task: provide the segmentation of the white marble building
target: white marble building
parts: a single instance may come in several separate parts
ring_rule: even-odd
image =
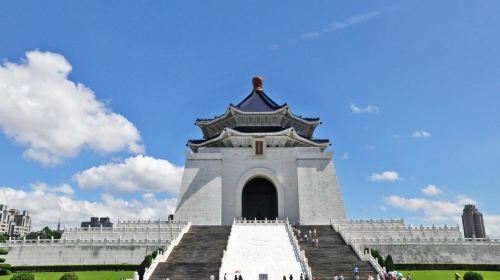
[[[257,77],[253,79],[254,89],[246,98],[237,105],[230,105],[223,115],[210,119],[199,119],[195,122],[202,130],[204,139],[200,140],[189,140],[188,145],[192,151],[187,154],[185,168],[176,211],[176,219],[189,220],[194,224],[219,225],[230,225],[234,219],[264,219],[287,218],[294,222],[299,221],[303,224],[329,224],[330,219],[345,219],[345,212],[333,162],[333,153],[325,150],[331,143],[326,139],[314,139],[314,129],[321,123],[319,118],[305,118],[293,114],[287,104],[278,105],[262,91],[262,79]]]

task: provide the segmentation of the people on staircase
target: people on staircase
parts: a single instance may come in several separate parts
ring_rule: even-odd
[[[215,277],[212,273],[210,276],[210,280],[215,280]]]
[[[367,280],[374,280],[373,276],[371,274],[370,272]]]
[[[293,278],[292,274],[290,274],[289,279],[289,280],[293,280]]]

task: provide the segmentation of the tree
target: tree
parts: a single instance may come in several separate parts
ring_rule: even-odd
[[[48,227],[46,227],[41,230],[37,232],[32,232],[26,235],[26,239],[37,239],[38,237],[41,239],[51,239],[52,236],[55,239],[60,239],[61,237],[61,233],[56,230],[52,230]]]
[[[388,254],[384,263],[384,267],[385,266],[387,271],[393,271],[394,269],[394,265],[392,257],[390,254]]]
[[[15,273],[11,278],[11,280],[35,280],[35,276],[31,273],[25,272]]]
[[[474,272],[468,271],[470,272],[466,272],[463,278],[465,280],[483,280],[483,279],[482,275],[476,272]]]
[[[61,280],[78,280],[78,276],[73,272],[67,272],[69,273],[65,273],[60,279]]]

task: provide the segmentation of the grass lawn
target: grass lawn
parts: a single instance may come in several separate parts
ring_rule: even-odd
[[[133,274],[133,271],[82,271],[80,272],[75,272],[78,276],[80,280],[119,280],[121,276],[131,279]],[[36,280],[59,280],[64,273],[65,272],[40,272],[35,274]],[[0,280],[9,280],[12,276],[11,274],[6,276],[0,276]]]
[[[403,271],[405,278],[408,272],[412,275],[411,279],[414,280],[455,280],[454,276],[455,272],[458,272],[462,278],[466,271],[462,271],[440,270],[422,270],[418,271]],[[494,271],[476,271],[482,275],[485,280],[500,280],[500,272]]]

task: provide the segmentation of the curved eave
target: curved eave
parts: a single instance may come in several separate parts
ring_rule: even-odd
[[[188,145],[191,149],[196,150],[201,147],[203,147],[222,140],[228,137],[235,136],[249,136],[254,137],[277,136],[287,136],[297,141],[302,142],[309,145],[323,149],[327,148],[330,144],[329,140],[324,139],[319,142],[305,138],[295,132],[294,128],[289,128],[278,132],[266,133],[248,133],[240,132],[230,128],[226,128],[220,135],[216,137],[200,143],[194,143],[188,140]]]
[[[201,128],[211,125],[227,118],[233,115],[265,115],[280,114],[285,115],[298,122],[315,127],[322,123],[321,122],[320,119],[307,120],[293,114],[289,108],[286,104],[280,108],[274,111],[262,112],[248,112],[240,110],[231,104],[228,108],[225,113],[213,119],[206,120],[202,119],[197,119],[195,124]]]

